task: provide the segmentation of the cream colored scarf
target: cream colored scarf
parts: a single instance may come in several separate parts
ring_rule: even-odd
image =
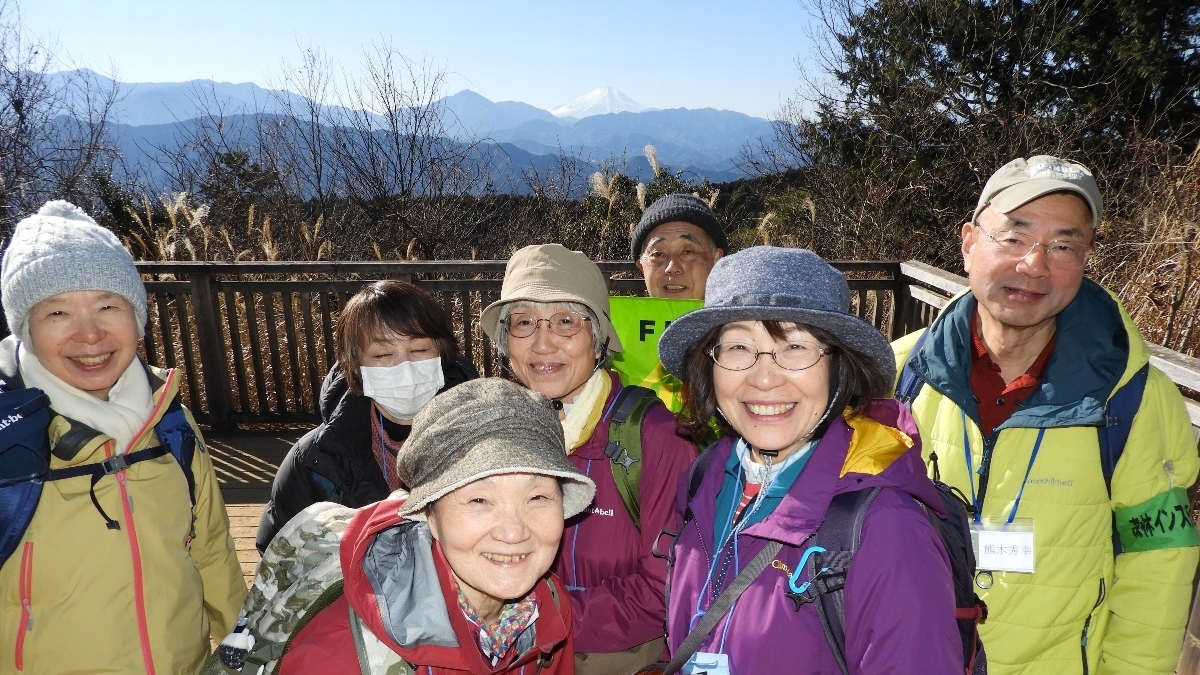
[[[605,369],[598,369],[592,375],[572,403],[562,422],[566,444],[566,449],[568,456],[590,438],[603,413],[603,409],[612,389],[611,377]]]
[[[18,348],[19,370],[25,385],[43,390],[49,397],[55,412],[80,422],[115,439],[117,454],[126,454],[133,438],[153,412],[152,392],[148,378],[139,358],[134,359],[109,392],[107,402],[67,383],[46,369],[24,343],[20,343]]]

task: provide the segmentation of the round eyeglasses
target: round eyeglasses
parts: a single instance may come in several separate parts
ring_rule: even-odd
[[[718,366],[731,371],[742,371],[753,367],[761,355],[770,354],[778,366],[786,370],[797,371],[808,369],[815,365],[824,356],[833,352],[832,348],[810,343],[791,343],[782,345],[771,351],[758,351],[753,345],[742,343],[730,342],[732,343],[719,343],[710,349],[709,355]]]
[[[555,334],[562,337],[572,337],[582,330],[586,322],[590,320],[587,316],[571,311],[565,311],[554,314],[548,319],[540,319],[531,314],[525,313],[513,313],[505,320],[507,331],[511,337],[522,338],[532,336],[537,330],[541,322],[546,322],[550,330]]]
[[[1057,240],[1042,243],[1027,233],[1014,230],[1002,230],[994,234],[990,233],[976,222],[976,227],[992,242],[994,250],[1003,255],[1017,259],[1023,259],[1030,255],[1039,246],[1043,247],[1048,265],[1060,269],[1080,269],[1085,266],[1090,246],[1080,242]]]

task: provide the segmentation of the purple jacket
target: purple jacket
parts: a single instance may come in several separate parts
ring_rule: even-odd
[[[847,664],[850,673],[962,673],[961,645],[954,618],[954,599],[949,560],[936,532],[913,497],[942,513],[940,501],[922,466],[916,427],[907,410],[893,400],[875,401],[861,418],[835,420],[774,512],[738,534],[739,566],[744,566],[772,539],[784,543],[781,551],[702,644],[701,651],[727,653],[733,675],[780,673],[838,673],[813,602],[798,609],[787,596],[789,571],[797,569],[809,538],[818,528],[834,494],[884,485],[864,522],[859,549],[846,575],[845,602]],[[715,455],[691,504],[695,519],[683,526],[687,476],[682,480],[676,511],[682,530],[676,542],[668,611],[668,646],[674,653],[687,635],[710,569],[717,498],[735,438],[725,437],[714,448]],[[706,611],[714,599],[706,590],[699,609]],[[913,440],[912,448],[896,432],[897,428]],[[730,584],[737,571],[729,570],[725,579]]]
[[[697,455],[695,446],[676,430],[675,417],[662,405],[651,405],[642,425],[643,463],[640,484],[641,532],[635,527],[618,493],[610,464],[604,450],[608,440],[608,424],[602,419],[589,439],[568,458],[597,484],[595,499],[585,512],[567,521],[559,553],[551,570],[571,589],[575,651],[582,653],[610,653],[624,650],[663,636],[665,628],[665,597],[666,561],[651,554],[659,530],[673,526],[677,483]],[[613,373],[613,391],[605,405],[608,409],[622,385]]]

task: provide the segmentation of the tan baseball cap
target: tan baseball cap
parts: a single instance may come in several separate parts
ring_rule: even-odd
[[[1019,158],[1008,163],[995,172],[985,184],[972,218],[974,222],[986,207],[991,206],[1000,213],[1008,213],[1036,199],[1054,192],[1069,192],[1077,195],[1085,201],[1091,211],[1093,229],[1098,230],[1101,223],[1103,198],[1091,172],[1088,168],[1080,164],[1049,155],[1038,155],[1027,159]]]
[[[588,306],[601,322],[601,333],[608,342],[608,349],[614,352],[623,352],[623,347],[611,320],[608,293],[605,277],[596,264],[582,252],[570,250],[559,244],[529,245],[515,252],[507,264],[502,286],[500,299],[483,310],[480,320],[482,328],[489,338],[495,339],[502,306],[510,302],[527,301],[543,303],[575,302]]]

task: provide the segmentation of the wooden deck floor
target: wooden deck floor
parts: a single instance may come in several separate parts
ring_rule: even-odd
[[[254,544],[259,520],[269,496],[271,484],[279,464],[291,446],[308,429],[288,429],[281,431],[245,431],[233,433],[206,433],[205,439],[215,467],[222,492],[229,514],[239,561],[248,583],[252,579],[259,557]]]

